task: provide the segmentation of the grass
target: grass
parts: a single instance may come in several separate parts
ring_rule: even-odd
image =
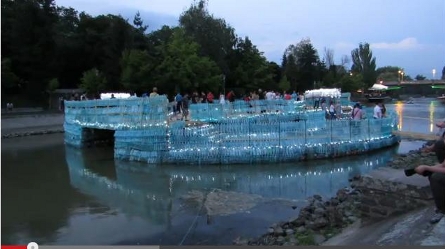
[[[296,234],[295,237],[298,241],[299,243],[297,244],[302,245],[313,245],[317,244],[315,242],[314,235],[312,231],[307,231],[303,233]]]

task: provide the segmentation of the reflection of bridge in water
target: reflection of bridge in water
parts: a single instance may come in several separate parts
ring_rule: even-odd
[[[311,162],[307,164],[264,165],[256,166],[242,165],[220,167],[216,166],[199,167],[195,166],[186,166],[182,167],[145,165],[133,162],[118,162],[115,166],[113,160],[107,160],[102,167],[108,171],[113,170],[112,174],[97,172],[97,161],[92,157],[98,154],[93,150],[79,150],[66,147],[66,158],[69,169],[71,185],[85,194],[93,196],[104,204],[121,210],[125,213],[138,216],[147,219],[158,226],[171,226],[171,216],[180,211],[179,202],[180,197],[192,190],[207,192],[214,188],[230,191],[261,195],[267,199],[280,198],[284,199],[303,200],[307,197],[317,194],[327,197],[335,195],[338,189],[348,186],[348,179],[357,174],[365,173],[377,167],[383,166],[394,153],[393,150],[382,151],[366,156],[357,156],[337,161],[319,161],[315,164]]]

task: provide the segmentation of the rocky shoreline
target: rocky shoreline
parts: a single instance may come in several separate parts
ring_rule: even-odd
[[[360,207],[362,193],[356,189],[352,182],[350,187],[338,190],[336,196],[324,201],[321,196],[315,195],[308,199],[308,205],[302,208],[297,218],[271,225],[265,234],[257,238],[252,239],[238,238],[233,241],[233,245],[279,245],[283,246],[302,245],[319,245],[334,236],[342,232],[342,230],[361,218]],[[401,154],[394,157],[387,165],[387,167],[398,169],[409,169],[421,164],[432,165],[438,162],[434,153],[429,153],[421,152],[421,148],[416,150],[412,150],[405,154]],[[360,176],[355,176],[350,182],[360,179]]]

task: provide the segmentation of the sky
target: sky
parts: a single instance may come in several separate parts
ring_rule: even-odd
[[[413,78],[418,74],[423,75],[429,79],[433,78],[433,68],[436,72],[434,78],[440,79],[445,62],[445,0],[440,0],[209,0],[208,11],[216,17],[223,18],[235,29],[237,35],[243,37],[248,36],[267,59],[281,64],[281,59],[284,51],[290,44],[296,44],[303,39],[309,38],[316,49],[321,59],[324,57],[324,48],[333,49],[335,62],[339,63],[342,56],[350,56],[352,50],[358,47],[359,43],[369,43],[378,67],[395,66],[403,68],[406,74]],[[58,6],[72,7],[79,11],[83,11],[94,16],[102,14],[119,14],[128,19],[131,23],[136,12],[140,12],[145,24],[152,30],[158,29],[163,25],[176,26],[181,13],[189,8],[194,0],[55,0]]]

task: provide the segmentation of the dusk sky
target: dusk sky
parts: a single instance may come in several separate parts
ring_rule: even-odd
[[[286,47],[292,44],[296,44],[304,38],[310,38],[322,59],[324,47],[333,49],[336,63],[340,62],[341,56],[346,55],[350,56],[352,50],[357,47],[360,42],[368,42],[376,59],[377,67],[388,66],[398,66],[404,68],[405,72],[413,78],[418,74],[433,78],[432,70],[436,69],[435,79],[440,78],[445,62],[445,0],[337,0],[333,1],[327,0],[209,0],[209,12],[216,17],[223,18],[235,29],[238,36],[248,36],[258,48],[270,60],[281,64],[281,58]],[[102,14],[120,14],[132,22],[135,12],[140,11],[145,24],[150,26],[150,30],[159,29],[162,25],[177,26],[179,15],[190,6],[194,0],[56,0],[56,4],[60,6],[71,7],[94,16]]]

